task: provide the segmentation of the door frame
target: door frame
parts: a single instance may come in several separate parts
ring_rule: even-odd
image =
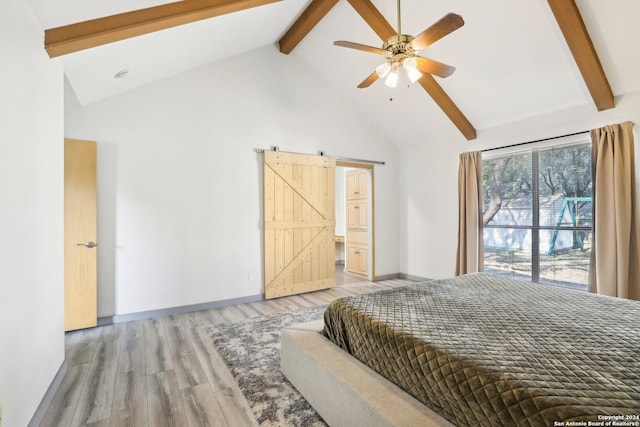
[[[370,204],[369,210],[371,219],[369,228],[370,248],[370,262],[368,262],[370,268],[368,272],[368,280],[375,283],[375,206],[374,173],[375,169],[373,164],[348,161],[341,161],[336,159],[336,167],[344,167],[360,169],[365,169],[369,171],[370,189]],[[345,247],[345,257],[347,256]],[[341,203],[345,202],[344,198]]]

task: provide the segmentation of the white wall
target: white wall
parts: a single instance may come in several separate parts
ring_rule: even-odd
[[[261,156],[252,150],[257,147],[279,146],[281,150],[317,153],[322,150],[333,156],[370,158],[387,161],[385,166],[376,166],[377,274],[399,273],[398,202],[398,151],[382,138],[323,81],[318,79],[308,66],[270,46],[227,61],[209,66],[85,107],[69,101],[65,108],[65,132],[67,137],[98,141],[98,161],[99,317],[257,295],[262,293],[261,182]]]
[[[640,139],[637,134],[640,123],[640,92],[616,97],[616,109],[599,112],[590,104],[565,110],[494,128],[479,131],[477,141],[422,141],[422,145],[400,151],[400,178],[402,191],[401,236],[403,252],[401,266],[401,271],[418,276],[432,278],[450,277],[454,275],[457,238],[457,187],[458,157],[460,152],[480,150],[588,130],[610,124],[631,121],[636,122],[635,133],[636,168],[640,168]],[[640,179],[640,173],[636,173],[636,180]]]
[[[27,426],[64,359],[63,304],[63,78],[60,63],[48,58],[43,47],[43,30],[25,0],[3,0],[0,5],[0,116],[0,403],[3,409],[3,426]]]

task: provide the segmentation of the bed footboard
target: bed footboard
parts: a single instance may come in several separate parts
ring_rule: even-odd
[[[281,355],[281,371],[331,427],[347,426],[380,427],[418,425],[427,427],[445,426],[449,427],[453,425],[411,396],[355,359],[321,335],[323,320],[289,326],[282,331]]]

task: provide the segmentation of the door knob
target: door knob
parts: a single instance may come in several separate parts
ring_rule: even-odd
[[[78,243],[77,246],[84,246],[88,248],[93,248],[97,246],[97,244],[91,241],[89,241],[85,243]]]

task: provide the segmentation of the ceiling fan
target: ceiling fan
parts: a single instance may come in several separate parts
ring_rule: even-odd
[[[405,69],[412,84],[421,78],[423,73],[432,74],[444,78],[449,76],[455,71],[454,67],[417,55],[419,51],[430,45],[464,25],[464,21],[460,15],[449,13],[415,37],[401,33],[400,0],[397,0],[397,8],[398,25],[397,34],[388,38],[381,48],[374,47],[347,41],[335,41],[334,45],[382,55],[387,59],[384,63],[378,66],[375,71],[359,84],[357,88],[365,88],[370,86],[379,78],[385,78],[385,86],[396,87],[398,80],[398,71],[401,66]]]

